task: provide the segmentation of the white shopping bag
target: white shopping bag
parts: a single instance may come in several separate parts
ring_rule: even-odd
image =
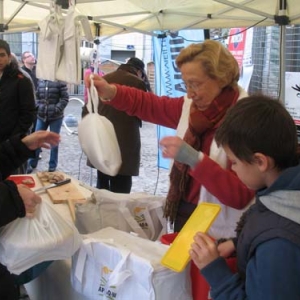
[[[93,189],[93,195],[92,200],[76,205],[76,226],[81,234],[91,233],[106,227],[113,227],[113,228],[128,232],[134,232],[144,239],[156,240],[166,233],[166,220],[163,216],[163,208],[165,204],[165,197],[156,196],[143,193],[134,193],[128,194],[116,193],[106,190]]]
[[[155,242],[143,239],[128,233],[111,228],[105,228],[94,233],[87,235],[79,251],[73,256],[71,278],[72,285],[76,291],[84,295],[90,299],[121,300],[137,299],[150,300],[171,300],[175,299],[186,300],[192,300],[190,285],[189,267],[180,273],[174,272],[164,267],[160,264],[160,260],[167,250],[168,246]]]
[[[98,101],[99,103],[97,92],[93,84],[93,80],[91,80],[91,85],[90,92],[88,89],[88,98],[87,109],[89,113],[83,118],[78,127],[78,138],[83,151],[86,155],[88,159],[95,168],[103,173],[114,177],[118,172],[121,166],[122,162],[121,154],[115,131],[112,123],[105,117],[98,114]]]
[[[38,207],[34,218],[31,219],[26,217],[17,219],[0,229],[0,262],[7,267],[10,272],[18,275],[24,271],[39,263],[44,261],[66,259],[71,257],[81,245],[82,239],[74,224],[63,219],[61,215],[57,212],[51,203],[43,201]]]

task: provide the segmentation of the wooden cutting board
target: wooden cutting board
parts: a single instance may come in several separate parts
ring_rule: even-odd
[[[79,202],[83,203],[86,199],[71,180],[71,182],[64,185],[52,188],[48,190],[47,191],[48,194],[52,202],[55,204],[65,203],[66,202],[71,201],[75,203]],[[43,186],[46,186],[50,184],[52,184],[48,182],[39,180]],[[37,177],[40,178],[41,174],[41,173],[37,172]],[[64,179],[68,178],[66,175]]]

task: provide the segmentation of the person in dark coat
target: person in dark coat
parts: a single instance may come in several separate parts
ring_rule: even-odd
[[[28,134],[36,118],[36,111],[35,104],[34,89],[30,79],[23,74],[16,61],[12,59],[9,45],[5,40],[0,40],[0,119],[0,142],[3,142],[14,135],[19,134],[23,135]],[[26,169],[22,172],[25,173]]]
[[[61,128],[63,121],[64,114],[64,110],[67,105],[69,101],[69,97],[67,85],[60,81],[39,80],[36,93],[37,113],[37,120],[35,130],[45,130],[49,127],[52,132],[60,133]],[[56,170],[58,162],[58,146],[51,148],[48,172],[53,172]],[[40,150],[41,149],[37,149],[36,157],[29,160],[29,165],[27,173],[31,173],[33,169],[37,167]]]
[[[141,143],[140,138],[140,132],[141,120],[136,117],[131,116],[112,107],[105,105],[100,100],[98,108],[98,113],[111,121],[114,127],[121,152],[122,164],[117,176],[110,176],[98,170],[97,171],[97,183],[96,187],[100,189],[105,189],[117,193],[130,193],[132,185],[132,176],[139,176],[140,154]],[[132,64],[123,64],[114,72],[104,75],[104,78],[111,83],[116,83],[133,87],[146,91],[146,86],[141,77],[140,68]],[[83,108],[83,116],[85,116],[88,112],[85,105]],[[140,72],[140,77],[138,76]]]
[[[146,88],[148,92],[152,92],[151,86],[149,80],[145,71],[145,65],[143,61],[136,57],[133,57],[129,58],[126,64],[132,65],[132,66],[138,70],[138,75],[144,82],[146,86]]]
[[[26,72],[27,72],[30,77],[31,78],[34,85],[35,91],[37,88],[38,80],[36,76],[36,60],[34,55],[29,51],[26,51],[22,53],[22,60],[23,66],[20,68]]]
[[[39,147],[44,146],[48,147],[44,144],[57,145],[60,138],[58,134],[45,131],[39,131],[22,138],[21,134],[11,137],[0,144],[0,226],[3,226],[9,223],[15,219],[25,217],[25,216],[32,217],[34,213],[36,205],[41,202],[41,198],[24,185],[16,185],[13,181],[5,180],[11,173],[15,169],[25,162],[29,157],[34,155],[34,150]],[[15,283],[15,279],[13,275],[9,273],[5,266],[0,264],[0,300],[13,300],[18,299],[19,291],[18,285]]]
[[[25,73],[26,74],[28,74],[31,79],[34,86],[34,90],[36,91],[38,82],[38,80],[36,76],[36,59],[34,55],[29,51],[26,51],[22,53],[22,62],[23,64],[21,68]],[[35,131],[36,123],[36,119],[31,129],[31,133],[33,133]],[[42,159],[41,154],[39,154],[39,159]]]

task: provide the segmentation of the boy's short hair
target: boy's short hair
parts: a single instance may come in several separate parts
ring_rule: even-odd
[[[10,56],[11,52],[9,44],[5,41],[0,39],[0,49],[4,49],[8,56],[9,54]]]
[[[297,154],[297,137],[296,126],[291,116],[279,101],[262,95],[253,95],[240,100],[227,113],[221,125],[217,130],[215,138],[218,144],[229,147],[230,149],[238,159],[245,161],[249,163],[253,162],[253,154],[259,152],[274,159],[275,166],[280,170],[296,165],[298,163]]]

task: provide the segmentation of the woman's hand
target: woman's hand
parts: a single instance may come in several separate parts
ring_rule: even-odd
[[[36,208],[37,204],[41,203],[41,197],[39,196],[26,186],[22,184],[17,186],[19,194],[23,201],[25,207],[26,215],[26,216],[30,218],[34,217],[34,215]]]
[[[182,139],[177,136],[169,136],[161,139],[159,143],[162,148],[162,153],[164,158],[170,158],[174,159],[176,156],[181,146],[184,142]]]
[[[43,148],[50,149],[51,146],[57,146],[60,141],[60,135],[56,133],[48,131],[37,131],[23,138],[22,141],[27,147],[27,148],[31,150],[35,150],[42,147]]]
[[[190,255],[192,259],[198,268],[201,270],[213,261],[219,257],[219,253],[214,241],[207,235],[203,233],[199,232],[194,236],[194,242],[191,246]]]
[[[94,85],[97,91],[99,98],[103,101],[108,101],[112,99],[116,96],[117,91],[117,87],[115,85],[111,84],[108,83],[105,79],[100,76],[96,74],[90,74],[85,77],[84,81],[87,88],[90,88],[91,84],[91,79],[90,77],[92,76],[94,83]]]

